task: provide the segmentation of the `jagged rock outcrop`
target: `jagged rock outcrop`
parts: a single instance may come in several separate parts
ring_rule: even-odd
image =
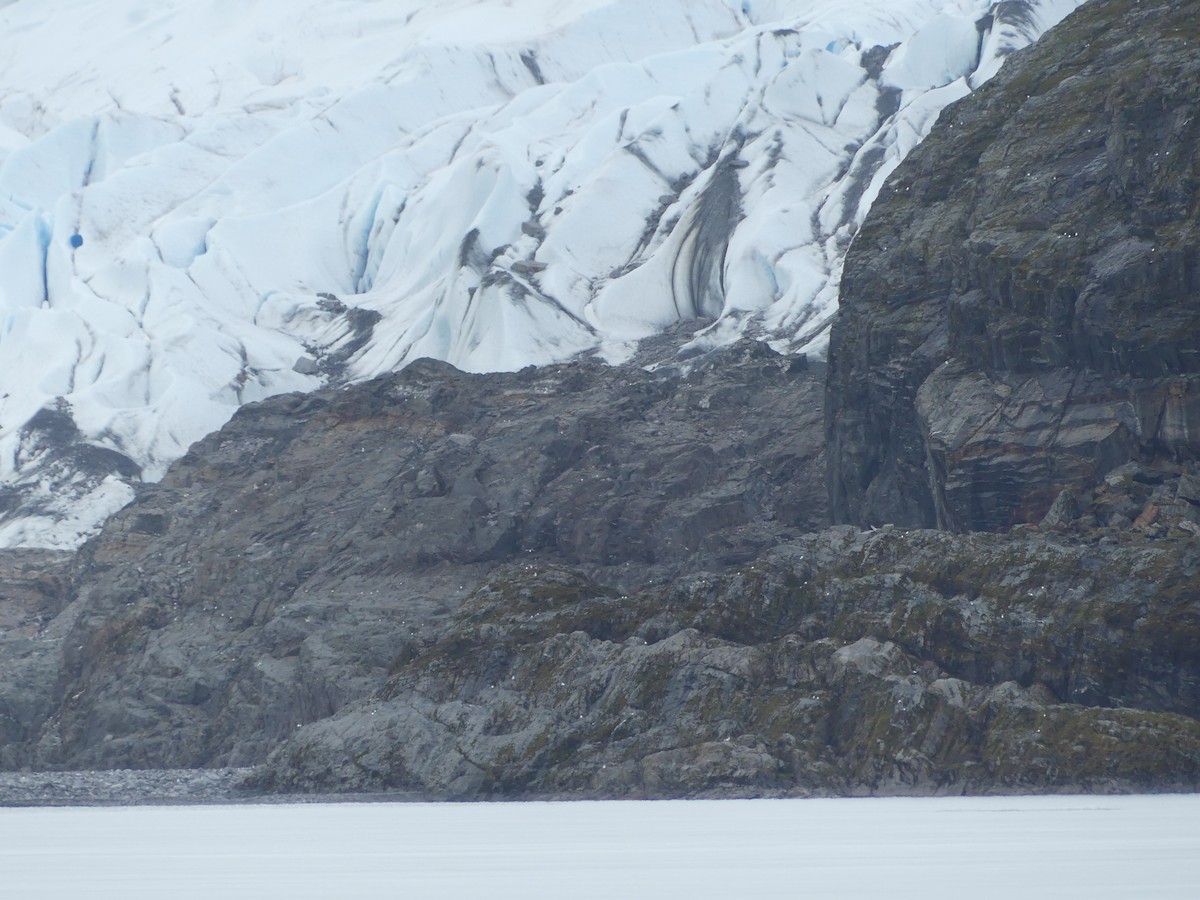
[[[245,409],[112,521],[76,560],[71,601],[38,635],[44,649],[36,664],[6,658],[6,671],[38,676],[37,703],[20,677],[0,683],[0,698],[22,718],[3,749],[8,767],[143,768],[258,766],[246,785],[257,791],[394,792],[423,797],[668,796],[1023,790],[1194,789],[1200,778],[1200,544],[1187,532],[976,535],[845,527],[824,529],[819,376],[804,361],[744,343],[683,371],[615,369],[583,363],[505,375],[467,375],[436,362],[342,391],[278,398]],[[1132,476],[1107,486],[1113,495],[1146,487]]]
[[[683,573],[747,562],[780,540],[827,522],[820,420],[821,372],[801,357],[784,357],[749,341],[696,362],[688,373],[582,363],[475,377],[430,360],[353,389],[277,398],[242,411],[225,429],[197,444],[160,484],[148,488],[79,553],[74,600],[58,619],[61,672],[54,680],[58,703],[49,721],[29,721],[39,711],[15,685],[0,685],[0,700],[28,712],[18,731],[38,737],[6,751],[11,764],[78,767],[179,767],[254,763],[295,730],[379,689],[396,659],[438,639],[463,602],[495,567],[521,562],[575,565],[621,590],[674,579]]]
[[[1200,157],[1200,58],[1195,7],[1166,0],[1095,0],[1071,16],[1045,40],[1013,58],[993,82],[943,113],[938,126],[891,178],[849,253],[831,345],[827,421],[833,514],[837,521],[994,530],[1041,520],[1063,489],[1089,491],[1120,465],[1134,460],[1176,481],[1200,456]]]
[[[25,638],[35,636],[45,624],[62,611],[70,597],[69,570],[72,556],[69,552],[33,549],[0,550],[0,639]]]
[[[787,541],[752,564],[625,594],[560,567],[521,565],[499,569],[470,596],[436,643],[400,656],[380,692],[296,733],[250,781],[268,790],[403,790],[444,797],[545,796],[637,796],[1167,789],[1200,786],[1200,606],[1200,545],[1186,539],[1126,547],[1072,545],[1031,538],[889,530],[870,533],[843,527]]]
[[[61,638],[70,618],[59,615],[70,600],[70,553],[42,550],[0,550],[0,715],[0,770],[12,768],[28,757],[25,748],[42,722],[52,714],[57,700],[55,695],[61,664]]]

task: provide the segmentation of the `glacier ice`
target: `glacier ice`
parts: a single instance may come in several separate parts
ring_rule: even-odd
[[[15,0],[0,11],[0,546],[76,546],[130,495],[133,481],[156,479],[193,441],[222,425],[240,405],[277,393],[360,380],[430,355],[472,372],[514,369],[593,351],[611,362],[629,357],[639,340],[682,321],[692,322],[697,349],[753,334],[781,348],[822,353],[845,249],[885,178],[951,103],[992,75],[1006,55],[1037,38],[1082,0],[449,0],[445,3],[293,0],[201,0],[157,6],[134,0]],[[47,433],[36,417],[48,409],[71,419],[69,434]]]

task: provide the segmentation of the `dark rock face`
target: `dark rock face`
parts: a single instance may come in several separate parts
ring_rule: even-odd
[[[699,362],[691,373],[576,365],[477,377],[431,362],[350,390],[280,398],[247,408],[112,521],[76,560],[71,602],[40,632],[41,656],[5,657],[0,696],[19,722],[4,745],[6,765],[42,768],[145,768],[257,766],[246,786],[264,792],[391,792],[410,797],[716,796],[1046,790],[1194,789],[1200,781],[1200,545],[1187,531],[1072,532],[1087,510],[1162,487],[1140,469],[1114,475],[1107,491],[1063,504],[1063,534],[961,535],[925,531],[824,529],[819,372],[748,343]],[[1178,478],[1177,495],[1198,493],[1191,481]]]
[[[827,421],[833,514],[837,521],[994,530],[1041,519],[1063,488],[1090,489],[1123,463],[1193,463],[1200,455],[1200,156],[1200,58],[1195,7],[1163,0],[1099,0],[1082,8],[1036,46],[1014,57],[997,78],[971,97],[945,111],[933,133],[897,170],[850,249],[831,345]]]
[[[753,564],[625,594],[587,579],[576,570],[527,564],[498,569],[471,595],[436,642],[399,659],[378,693],[296,733],[250,781],[266,790],[414,790],[430,796],[634,796],[1086,790],[1190,788],[1200,784],[1200,607],[1200,546],[1188,540],[1124,547],[1064,545],[1043,540],[838,528],[785,542]]]
[[[12,752],[20,764],[77,767],[177,767],[255,763],[295,730],[379,689],[392,667],[439,637],[467,598],[497,566],[527,563],[574,565],[620,590],[672,579],[687,571],[743,563],[785,538],[827,522],[821,456],[820,371],[809,372],[804,358],[782,358],[760,344],[745,343],[697,364],[689,374],[579,364],[475,377],[438,363],[420,362],[396,375],[343,391],[277,398],[239,413],[226,429],[197,444],[160,485],[149,487],[79,554],[75,600],[64,613],[57,709],[34,742]]]

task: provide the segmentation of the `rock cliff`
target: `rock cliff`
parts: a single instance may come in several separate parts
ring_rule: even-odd
[[[1087,493],[1120,465],[1135,461],[1173,482],[1200,457],[1200,157],[1200,38],[1194,5],[1154,0],[1098,0],[1072,15],[1045,41],[1014,58],[991,84],[945,112],[931,136],[896,171],[849,253],[831,345],[827,420],[833,513],[837,521],[994,530],[1041,519],[1064,489]]]
[[[586,363],[484,377],[428,362],[359,387],[250,405],[123,512],[76,559],[67,605],[36,636],[40,654],[8,656],[0,698],[11,725],[4,751],[7,767],[153,769],[256,766],[245,785],[263,792],[393,792],[419,797],[653,797],[1047,790],[1194,789],[1200,781],[1200,544],[1188,533],[958,535],[927,530],[824,528],[819,367],[745,343],[681,370],[612,369]]]

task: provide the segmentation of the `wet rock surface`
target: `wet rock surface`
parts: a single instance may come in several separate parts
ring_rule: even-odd
[[[1078,10],[1041,43],[1012,58],[997,78],[970,98],[945,110],[931,136],[902,164],[889,182],[847,257],[839,312],[832,333],[827,420],[835,520],[988,531],[1042,520],[1062,489],[1093,489],[1124,463],[1195,463],[1200,453],[1200,168],[1200,59],[1194,7],[1165,1],[1100,0]]]

